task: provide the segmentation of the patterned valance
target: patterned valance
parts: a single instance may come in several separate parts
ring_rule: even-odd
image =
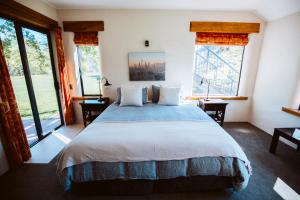
[[[74,43],[77,45],[86,45],[97,46],[98,44],[98,32],[75,32],[74,35]]]
[[[196,44],[201,45],[229,45],[244,46],[248,44],[248,34],[228,33],[210,33],[204,32],[206,33],[201,32],[197,32],[196,35]]]

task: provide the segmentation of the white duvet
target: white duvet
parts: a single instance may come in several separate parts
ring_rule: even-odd
[[[153,160],[157,161],[176,160],[203,157],[233,157],[244,161],[250,171],[250,164],[244,152],[234,139],[227,133],[215,122],[210,121],[165,121],[143,122],[95,122],[90,125],[78,136],[70,143],[66,146],[61,155],[58,164],[58,172],[60,172],[65,168],[70,166],[92,161],[109,162],[128,162],[149,161]]]

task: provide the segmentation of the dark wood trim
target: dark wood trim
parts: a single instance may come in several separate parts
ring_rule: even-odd
[[[253,33],[259,33],[260,29],[260,23],[251,23],[231,22],[199,22],[194,21],[190,22],[190,32],[205,32],[224,33],[248,33],[246,34]]]
[[[104,31],[104,21],[63,21],[63,28],[65,32],[93,32]]]
[[[283,111],[290,114],[295,116],[300,117],[300,110],[290,108],[286,107],[282,107],[282,111]]]
[[[19,3],[12,0],[1,0],[0,3],[0,16],[1,16],[8,19],[16,21],[19,21],[25,24],[32,25],[45,29],[50,30],[58,26],[58,22],[29,8]]]
[[[38,107],[37,104],[35,94],[31,77],[30,69],[26,51],[25,43],[22,31],[22,29],[21,25],[16,22],[14,23],[20,53],[24,74],[25,79],[29,97],[32,111],[33,117],[35,124],[37,135],[40,141],[41,138],[42,140],[42,134],[43,132],[39,115]]]

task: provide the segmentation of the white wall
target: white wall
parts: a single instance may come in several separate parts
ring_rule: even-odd
[[[255,89],[254,91],[251,112],[250,122],[256,126],[269,133],[272,134],[275,127],[292,127],[296,126],[300,127],[300,118],[291,115],[281,111],[282,106],[287,106],[297,108],[300,103],[300,12],[287,17],[268,23],[265,29],[265,34],[257,76]]]
[[[57,20],[57,15],[56,8],[49,4],[45,1],[41,0],[14,0],[17,2],[23,4],[23,5],[44,15],[55,20]]]
[[[58,17],[59,21],[78,20],[103,20],[105,25],[105,31],[99,33],[100,42],[102,67],[103,75],[107,77],[113,85],[110,89],[105,91],[106,95],[112,98],[115,98],[115,88],[123,84],[138,84],[150,86],[152,83],[161,84],[183,84],[185,95],[191,95],[193,66],[195,37],[195,33],[189,32],[190,21],[230,21],[253,22],[262,22],[260,19],[251,13],[245,12],[211,12],[189,11],[127,10],[58,10]],[[239,95],[249,96],[250,100],[246,101],[230,101],[226,115],[226,121],[248,121],[248,114],[255,80],[261,41],[263,33],[251,35],[250,42],[246,48]],[[128,52],[134,52],[137,51],[164,51],[166,54],[166,81],[162,82],[130,82],[128,70]],[[66,53],[68,68],[73,86],[79,85],[78,70],[76,70],[76,49],[73,41],[73,33],[64,32],[63,37]],[[81,95],[80,88],[75,86],[73,93],[75,95]],[[146,39],[150,41],[150,47],[146,48],[143,43]],[[77,109],[77,118],[80,119],[81,113]]]

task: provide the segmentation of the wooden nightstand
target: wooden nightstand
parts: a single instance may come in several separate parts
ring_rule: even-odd
[[[200,100],[199,99],[198,106],[202,109],[211,117],[218,123],[222,126],[223,126],[225,115],[226,107],[228,103],[227,103],[220,99],[212,99],[208,101]]]
[[[104,111],[109,105],[109,98],[104,98],[103,97],[104,101],[100,102],[97,100],[85,100],[80,102],[80,104],[82,108],[82,113],[84,125],[85,127],[90,123],[97,117],[98,117],[100,113]]]

